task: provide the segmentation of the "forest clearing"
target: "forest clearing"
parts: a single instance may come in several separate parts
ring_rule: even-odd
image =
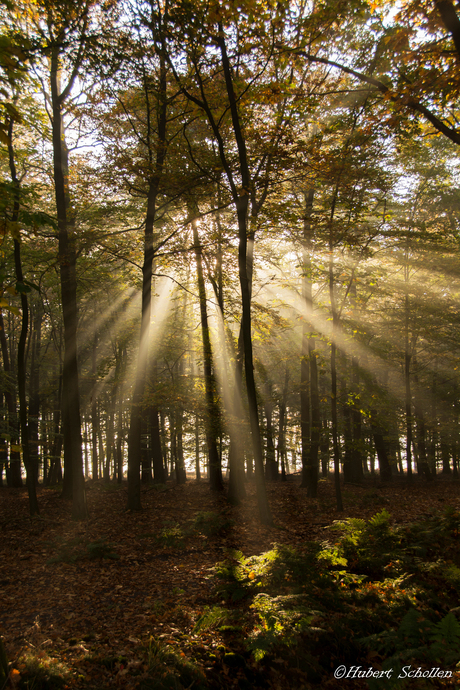
[[[275,519],[275,527],[260,526],[253,486],[248,488],[248,497],[241,506],[230,506],[223,495],[210,493],[203,481],[143,490],[144,511],[135,515],[125,511],[127,487],[93,482],[87,487],[90,518],[84,523],[69,520],[69,507],[54,489],[39,489],[42,516],[28,518],[26,491],[0,489],[1,527],[0,629],[10,664],[10,687],[43,689],[124,687],[151,690],[194,688],[328,688],[459,687],[460,673],[458,669],[460,565],[459,558],[460,500],[458,483],[443,479],[434,482],[397,480],[389,486],[368,479],[364,486],[344,486],[344,512],[339,518],[368,520],[384,510],[390,514],[389,523],[382,519],[355,547],[349,544],[342,554],[331,550],[332,558],[312,562],[313,542],[338,544],[338,535],[327,528],[336,517],[333,482],[321,479],[317,499],[307,499],[297,476],[284,483],[268,483],[269,500]],[[368,683],[357,678],[334,680],[333,671],[342,665],[364,669],[411,668],[451,670],[452,678],[407,681],[407,685],[393,684],[388,678]],[[412,523],[420,523],[405,544],[388,529],[407,528]],[[453,608],[455,617],[440,636],[434,632]],[[229,576],[228,566],[240,568],[239,580]],[[407,627],[398,645],[398,631],[405,616]],[[278,544],[279,552],[275,560],[263,560]],[[417,623],[411,626],[406,614],[416,611]],[[276,566],[269,577],[266,565]],[[254,605],[265,599],[267,607]]]

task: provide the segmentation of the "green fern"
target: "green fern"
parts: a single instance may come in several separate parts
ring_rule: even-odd
[[[413,608],[406,613],[401,622],[398,632],[398,636],[402,649],[410,647],[420,647],[428,642],[431,628],[431,623],[425,619],[423,615],[418,611]]]
[[[431,636],[432,645],[430,650],[432,658],[437,661],[441,661],[447,664],[455,663],[459,660],[460,654],[460,624],[453,613],[450,612],[433,628]]]

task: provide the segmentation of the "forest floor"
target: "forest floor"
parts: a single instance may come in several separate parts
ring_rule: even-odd
[[[338,646],[331,651],[330,670],[325,674],[302,663],[302,647],[296,646],[294,655],[276,649],[280,618],[261,618],[274,634],[268,641],[268,654],[253,655],[247,643],[257,623],[257,613],[242,594],[231,600],[216,587],[216,563],[231,559],[246,573],[246,589],[261,580],[261,560],[243,560],[272,550],[275,544],[289,545],[302,552],[306,543],[331,538],[326,527],[339,518],[370,518],[384,509],[390,513],[392,525],[404,525],[429,519],[449,507],[460,513],[460,484],[441,477],[429,484],[417,479],[410,485],[400,479],[386,485],[370,479],[362,486],[343,486],[344,513],[336,513],[333,481],[321,479],[317,499],[308,499],[297,475],[282,483],[268,483],[267,487],[275,524],[272,529],[259,525],[254,486],[247,484],[248,498],[238,507],[230,506],[223,495],[212,494],[205,482],[188,481],[184,486],[145,487],[142,493],[143,512],[133,514],[126,512],[127,486],[87,482],[89,520],[80,523],[70,520],[71,505],[62,499],[58,490],[39,487],[40,517],[29,518],[27,490],[0,488],[0,631],[9,662],[9,685],[32,690],[51,688],[192,688],[365,688],[369,686],[348,671],[348,679],[335,680],[332,671],[341,664],[351,669],[350,656],[341,660]],[[411,681],[408,687],[460,687],[460,672],[455,671],[449,680]],[[382,655],[378,650],[359,661],[363,669],[381,669]],[[429,575],[435,589],[437,575]],[[375,687],[398,687],[389,683]]]

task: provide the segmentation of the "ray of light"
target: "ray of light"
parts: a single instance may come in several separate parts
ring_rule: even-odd
[[[219,306],[213,301],[214,307],[209,314],[211,338],[214,364],[216,376],[222,392],[223,402],[223,412],[230,438],[242,433],[241,424],[241,419],[243,415],[243,407],[240,393],[237,388],[235,369],[236,365],[234,347],[230,340],[231,335],[226,334],[224,320]]]
[[[373,348],[359,341],[339,323],[335,335],[335,340],[337,347],[351,357],[357,357],[361,368],[367,371],[375,381],[377,372],[383,374],[387,377],[386,387],[393,396],[403,403],[405,399],[405,383],[402,362],[400,366],[387,361],[378,355]],[[322,337],[330,341],[332,337],[332,324],[329,310],[319,307],[312,310],[308,310],[302,298],[296,290],[287,286],[277,289],[270,284],[266,284],[264,290],[266,298],[275,300],[279,303],[284,301],[284,307],[288,313],[295,314],[310,324],[312,332],[316,332]],[[427,400],[422,386],[413,381],[413,394],[418,395],[420,408],[426,415],[430,414],[430,402]],[[373,327],[363,314],[361,318],[367,331],[381,334],[377,327]],[[298,335],[297,342],[293,333],[293,347],[299,348]]]

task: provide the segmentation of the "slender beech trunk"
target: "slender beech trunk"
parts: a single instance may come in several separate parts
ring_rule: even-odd
[[[426,448],[426,432],[425,413],[417,399],[414,405],[414,409],[416,417],[416,431],[418,455],[417,469],[419,475],[423,474],[428,481],[432,481],[435,477],[431,472],[428,464]],[[418,388],[418,379],[416,359],[414,355],[414,382]],[[420,391],[416,394],[420,397]]]
[[[265,394],[264,408],[266,419],[266,475],[267,479],[274,480],[278,479],[279,473],[279,468],[276,461],[275,450],[273,439],[273,413],[272,390],[271,383],[267,380],[265,387]]]
[[[88,424],[87,417],[85,414],[84,421],[84,470],[85,482],[89,477],[89,468],[88,445]]]
[[[242,308],[242,328],[244,351],[244,359],[252,444],[254,457],[257,497],[259,516],[263,524],[272,524],[273,521],[268,501],[264,479],[263,457],[254,374],[251,326],[251,293],[247,262],[248,254],[248,215],[249,193],[251,182],[246,147],[238,111],[236,96],[232,76],[230,64],[227,53],[223,26],[219,22],[219,44],[226,87],[239,159],[239,165],[242,181],[242,188],[240,193],[236,188],[231,173],[232,193],[236,208],[238,224],[239,243],[238,250],[238,261]],[[227,176],[230,171],[226,160]]]
[[[244,450],[240,433],[232,433],[230,438],[229,457],[229,478],[228,499],[231,503],[238,504],[246,497],[246,491],[244,483]],[[234,428],[241,427],[244,423],[241,406],[242,402],[243,376],[242,377],[244,359],[242,331],[240,329],[235,360],[233,405],[231,410],[233,423]]]
[[[142,290],[142,308],[141,326],[136,376],[132,398],[130,422],[128,437],[128,509],[132,511],[141,510],[141,480],[140,476],[141,458],[141,439],[142,427],[141,406],[144,393],[147,370],[151,309],[151,285],[153,269],[153,234],[155,214],[156,199],[158,191],[158,185],[156,180],[152,180],[149,188],[144,238],[144,254]]]
[[[303,257],[302,276],[302,294],[305,311],[302,328],[302,345],[300,375],[300,412],[302,472],[302,487],[311,487],[313,497],[316,491],[314,472],[313,477],[309,465],[310,449],[310,432],[311,428],[310,419],[311,414],[310,403],[310,377],[308,341],[311,330],[310,318],[312,307],[311,260],[310,252],[311,238],[311,219],[314,190],[310,189],[305,195],[305,211],[303,223],[303,242],[302,253]]]
[[[19,444],[18,431],[17,408],[16,402],[15,387],[12,378],[12,373],[4,323],[2,312],[0,308],[0,340],[6,384],[4,392],[8,413],[8,431],[10,438],[10,452],[9,463],[6,467],[6,471],[7,485],[13,487],[22,487],[21,466],[21,460],[19,451],[11,449]]]
[[[276,461],[275,446],[273,442],[273,403],[271,398],[267,398],[264,405],[265,411],[265,417],[267,421],[267,431],[266,435],[267,441],[267,449],[265,465],[265,472],[267,479],[278,479],[278,473],[279,475],[278,466]]]
[[[63,437],[61,426],[62,373],[62,370],[57,377],[57,387],[56,396],[53,413],[53,432],[52,436],[53,442],[51,448],[51,459],[48,483],[52,485],[62,482],[62,474],[61,457]],[[60,369],[62,369],[62,360],[59,356],[59,361]]]
[[[117,480],[118,484],[121,484],[123,480],[123,387],[120,385],[118,396],[117,428],[116,456],[117,468]]]
[[[95,334],[92,346],[92,367],[91,371],[92,375],[92,381],[91,410],[92,445],[92,480],[98,480],[98,430],[99,422],[97,406],[96,388],[97,382],[96,356],[97,350],[97,334]]]
[[[165,413],[160,410],[160,440],[162,449],[162,453],[164,464],[164,471],[165,481],[167,480],[169,475],[168,464],[168,453],[169,453],[166,435]]]
[[[361,483],[364,477],[363,464],[362,422],[362,419],[359,396],[359,378],[360,380],[358,357],[352,356],[352,383],[353,389],[352,428],[353,437],[354,465],[354,479],[357,483]]]
[[[434,476],[437,472],[436,449],[438,445],[438,422],[437,417],[436,394],[436,386],[437,380],[436,367],[437,363],[435,359],[434,367],[435,365],[435,370],[433,374],[433,379],[431,391],[431,409],[430,413],[431,421],[431,429],[430,442],[428,448],[428,460],[430,469]]]
[[[35,481],[38,481],[39,459],[39,424],[40,402],[40,363],[41,341],[41,327],[43,315],[43,311],[41,302],[37,300],[33,322],[33,334],[31,352],[30,383],[29,390],[29,415],[28,419],[31,462],[35,472]],[[45,475],[42,480],[45,484]]]
[[[340,380],[341,398],[341,403],[343,423],[344,452],[343,469],[344,483],[353,483],[353,443],[352,434],[351,411],[349,404],[349,398],[347,385],[345,376],[342,376]],[[346,373],[347,365],[346,357],[342,353],[343,371],[344,375]]]
[[[317,361],[315,347],[315,339],[312,333],[311,316],[313,312],[312,282],[311,277],[312,264],[311,260],[312,242],[312,218],[314,190],[310,189],[304,194],[305,210],[303,228],[303,265],[302,294],[306,313],[302,331],[301,382],[301,430],[302,452],[302,486],[307,486],[307,496],[313,498],[317,496],[319,450],[321,430],[320,408],[318,382]]]
[[[36,473],[31,461],[29,438],[28,415],[26,393],[26,368],[25,353],[29,327],[29,310],[26,286],[24,280],[21,257],[21,244],[18,227],[17,234],[13,234],[15,273],[17,282],[16,286],[20,293],[22,317],[17,356],[17,367],[19,402],[19,413],[23,459],[26,472],[26,482],[28,491],[30,515],[39,514],[39,509],[36,492]],[[8,131],[9,142],[8,146],[10,171],[14,192],[13,210],[11,220],[13,224],[17,224],[19,219],[20,197],[19,181],[16,174],[13,145],[12,141],[13,131],[13,121],[10,119]]]
[[[210,486],[212,490],[223,490],[221,465],[217,447],[217,440],[219,425],[219,413],[216,399],[214,378],[212,371],[212,351],[208,323],[206,295],[202,264],[202,249],[198,234],[196,219],[192,220],[193,239],[197,271],[198,290],[199,294],[203,351],[203,361],[207,412],[206,417],[206,438],[209,461],[209,468]]]
[[[277,450],[278,454],[278,462],[281,466],[281,473],[282,481],[286,481],[286,404],[288,392],[289,376],[289,371],[286,365],[284,385],[282,395],[279,404],[279,426]]]
[[[359,361],[357,356],[353,354],[351,359],[352,377],[351,389],[352,397],[351,417],[352,433],[352,481],[356,483],[362,483],[364,477],[363,468],[362,420],[360,400],[360,380]],[[357,305],[356,286],[356,282],[354,279],[350,286],[350,296],[354,319],[358,320],[360,316]]]
[[[228,412],[231,419],[229,426],[229,441],[228,464],[229,473],[228,494],[228,501],[234,504],[238,504],[247,496],[244,484],[244,453],[239,430],[244,423],[241,407],[242,379],[243,353],[242,338],[238,339],[238,347],[235,358],[233,399],[231,398]],[[221,346],[225,347],[224,301],[223,280],[222,229],[220,212],[216,212],[217,238],[216,267],[216,279],[213,285],[220,314],[219,325]],[[222,206],[221,186],[218,182],[217,191],[217,207]],[[223,360],[224,376],[227,376],[227,363],[224,355]]]
[[[52,133],[55,191],[58,225],[61,295],[64,329],[64,354],[62,400],[62,406],[64,437],[64,456],[68,490],[72,495],[72,519],[82,520],[87,517],[86,497],[82,461],[82,449],[79,382],[77,355],[77,299],[75,222],[70,200],[68,162],[68,150],[66,146],[62,110],[70,88],[61,92],[59,54],[60,47],[56,46],[51,51],[51,69]]]
[[[144,87],[147,106],[147,139],[149,143],[149,149],[148,154],[151,158],[153,173],[149,183],[144,234],[144,261],[142,271],[142,308],[141,327],[135,383],[132,398],[131,412],[128,439],[128,509],[132,511],[141,510],[141,481],[140,476],[141,454],[141,406],[144,393],[147,370],[151,311],[151,300],[154,253],[154,225],[156,213],[156,203],[167,153],[166,127],[167,121],[167,72],[164,58],[162,53],[159,57],[160,66],[157,96],[157,124],[156,151],[154,161],[151,139],[153,135],[153,129],[150,119],[149,87],[147,77],[144,81]]]
[[[106,482],[110,481],[111,469],[111,463],[115,464],[114,439],[114,417],[115,413],[114,409],[116,396],[114,391],[112,389],[111,397],[107,402],[106,441],[106,458],[104,475],[104,479]]]
[[[199,423],[198,414],[195,417],[195,462],[196,480],[199,481],[201,480],[200,455],[200,442],[199,427]]]
[[[442,474],[448,475],[451,474],[449,446],[450,444],[441,439],[441,448],[442,470]]]
[[[7,443],[6,439],[2,436],[0,436],[0,486],[3,486],[4,481],[3,478],[3,471],[7,469],[8,465],[8,452]],[[6,428],[4,413],[4,397],[3,392],[0,391],[0,411],[1,409],[0,424],[1,428]]]
[[[331,353],[330,357],[331,367],[331,410],[334,474],[334,479],[337,511],[343,511],[343,505],[340,482],[340,451],[338,437],[337,393],[337,374],[336,357],[337,353],[336,340],[336,332],[338,325],[338,316],[335,297],[333,248],[333,230],[332,226],[337,192],[337,186],[336,188],[331,209],[330,226],[329,251],[330,255],[329,262],[329,292],[332,316]]]
[[[376,410],[371,410],[371,423],[373,439],[378,458],[380,475],[380,479],[383,481],[390,481],[392,478],[391,466],[389,460],[387,442],[386,444],[385,437],[386,431],[380,423]],[[373,474],[373,466],[371,465],[371,470]]]
[[[176,476],[176,482],[179,486],[185,484],[187,479],[184,459],[183,444],[183,408],[179,405],[176,410],[175,421],[176,419],[176,462],[175,466]]]
[[[411,381],[411,352],[409,330],[410,309],[409,298],[406,286],[405,305],[405,353],[404,364],[405,386],[405,405],[406,427],[406,461],[408,478],[412,479],[412,404]]]
[[[166,480],[161,442],[160,433],[159,411],[156,405],[153,405],[150,411],[150,427],[152,443],[153,470],[154,474],[154,484],[162,484],[166,482]]]

